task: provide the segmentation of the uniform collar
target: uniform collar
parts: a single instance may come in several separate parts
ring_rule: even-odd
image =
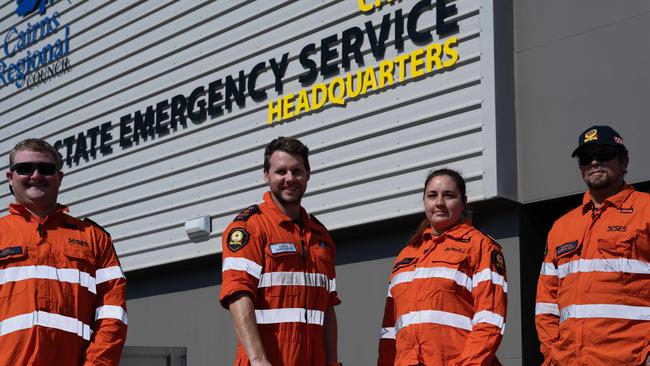
[[[32,221],[33,216],[31,212],[24,206],[20,204],[16,203],[11,203],[9,206],[9,212],[10,214],[22,216],[26,221]],[[57,204],[53,211],[48,215],[45,218],[41,218],[43,222],[51,219],[58,216],[63,213],[69,211],[68,207],[61,204]]]
[[[287,215],[277,206],[273,200],[271,191],[267,191],[263,196],[263,200],[268,206],[271,211],[276,215],[281,218],[282,221],[286,221],[293,222],[293,220]],[[301,205],[301,215],[302,221],[305,225],[309,223],[309,217],[305,209]]]
[[[609,205],[616,207],[619,210],[628,198],[635,190],[633,187],[627,184],[624,184],[620,191],[614,195],[604,200],[602,205],[603,207]],[[593,205],[590,195],[588,190],[583,196],[582,205],[582,212],[584,213],[588,211],[592,211]]]
[[[455,226],[442,233],[438,238],[443,239],[450,238],[456,241],[465,241],[470,237],[469,233],[474,230],[472,226],[465,222],[463,222]],[[429,225],[425,230],[422,235],[424,241],[436,238],[432,233],[432,229]]]

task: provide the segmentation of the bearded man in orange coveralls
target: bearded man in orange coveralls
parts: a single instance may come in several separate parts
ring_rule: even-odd
[[[578,146],[571,155],[578,157],[579,169],[588,188],[581,205],[556,221],[548,236],[547,248],[538,283],[535,321],[545,365],[612,365],[629,366],[650,365],[650,195],[636,191],[624,181],[629,159],[627,150],[620,135],[609,126],[591,126],[579,136]]]
[[[125,299],[126,282],[109,235],[95,223],[77,219],[67,214],[68,209],[57,202],[59,188],[63,177],[61,157],[52,146],[40,139],[27,139],[17,144],[10,153],[10,166],[6,175],[15,200],[9,207],[9,215],[0,218],[0,350],[0,365],[85,365],[118,365],[126,336],[127,322]]]
[[[448,169],[439,169],[430,173],[425,181],[423,198],[425,217],[419,228],[397,257],[392,270],[379,343],[378,366],[492,366],[501,365],[495,355],[504,332],[507,306],[507,288],[505,262],[500,245],[464,220],[467,202],[465,181],[458,172]]]
[[[263,198],[263,203],[251,206],[239,214],[224,232],[222,241],[223,255],[223,281],[220,296],[221,305],[230,310],[239,340],[235,366],[326,366],[341,365],[337,361],[337,330],[334,306],[341,303],[336,293],[334,260],[335,248],[327,229],[301,207],[301,200],[306,189],[310,174],[307,147],[296,139],[280,137],[267,144],[264,156],[264,178],[269,187]]]

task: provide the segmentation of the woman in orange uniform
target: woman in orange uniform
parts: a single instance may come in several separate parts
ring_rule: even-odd
[[[378,365],[413,366],[500,365],[495,355],[504,331],[507,303],[507,288],[505,264],[501,248],[494,240],[482,233],[465,221],[467,199],[465,182],[458,172],[448,169],[440,169],[430,173],[426,180],[423,198],[426,218],[398,256],[392,269],[380,338]]]

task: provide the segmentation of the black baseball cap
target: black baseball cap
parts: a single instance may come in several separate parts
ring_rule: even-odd
[[[573,152],[571,156],[574,157],[579,154],[580,150],[585,146],[595,144],[600,144],[609,145],[615,147],[621,147],[625,149],[623,139],[618,132],[609,126],[603,125],[596,125],[588,128],[578,136],[578,147]]]

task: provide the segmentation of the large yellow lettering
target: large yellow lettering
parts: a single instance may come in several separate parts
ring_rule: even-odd
[[[374,3],[375,4],[368,5],[365,0],[358,0],[359,9],[363,12],[367,12],[372,10],[373,8],[381,6],[380,5],[380,0],[375,0]]]
[[[367,67],[364,71],[364,75],[363,82],[360,94],[365,95],[370,87],[373,91],[377,89],[377,84],[374,67],[370,66],[371,67]]]
[[[302,111],[304,108],[304,112],[309,112],[310,110],[309,104],[309,100],[305,89],[301,89],[298,94],[295,113],[296,118]]]
[[[441,45],[437,43],[433,43],[426,48],[426,61],[425,68],[427,73],[431,73],[434,69],[432,64],[435,63],[435,69],[442,69],[441,55],[442,49]]]
[[[311,99],[312,101],[311,106],[312,110],[316,110],[321,108],[327,101],[327,87],[322,83],[318,83],[312,87]],[[319,95],[323,97],[319,101]]]
[[[289,93],[283,97],[283,108],[282,106],[283,113],[283,117],[286,119],[292,118],[294,116],[294,112],[289,110],[294,107],[293,100],[295,95],[293,93]]]
[[[282,98],[278,98],[277,103],[278,104],[274,106],[274,102],[270,101],[268,105],[268,122],[271,126],[273,124],[275,117],[273,116],[277,115],[278,122],[282,120],[283,116],[282,115]]]
[[[458,53],[456,49],[451,47],[457,46],[457,38],[455,37],[451,37],[451,38],[447,40],[444,44],[444,52],[446,56],[450,57],[450,59],[444,62],[443,65],[444,67],[448,67],[452,66],[457,62],[458,58]]]
[[[382,89],[387,85],[389,86],[393,85],[394,81],[393,74],[394,68],[394,64],[392,60],[384,60],[379,63],[379,84]]]
[[[424,59],[421,57],[424,53],[424,50],[421,48],[419,48],[410,53],[411,76],[411,78],[416,78],[425,74],[421,67],[424,63]]]
[[[351,72],[346,75],[346,91],[348,98],[354,98],[358,96],[360,92],[362,83],[362,71],[358,70],[356,73],[356,81],[352,79],[352,74]],[[353,87],[356,82],[356,88]]]
[[[399,68],[399,81],[401,82],[405,80],[405,63],[410,57],[409,53],[405,55],[402,55],[397,57],[394,59],[394,63],[397,63]]]
[[[345,104],[344,100],[345,94],[345,85],[344,80],[340,77],[336,77],[329,83],[328,90],[328,97],[332,104],[341,105]],[[338,95],[334,93],[337,88],[339,91]]]

